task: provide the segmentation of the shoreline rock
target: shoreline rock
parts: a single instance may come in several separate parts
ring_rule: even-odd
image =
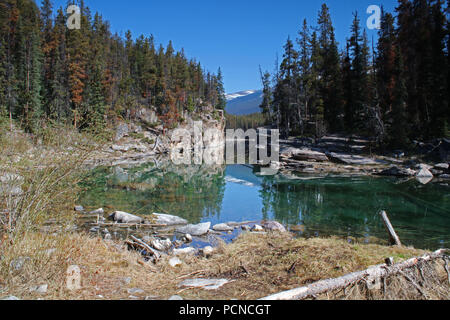
[[[211,222],[206,222],[208,223],[202,223],[195,225],[189,225],[175,229],[177,233],[185,234],[189,234],[193,236],[202,236],[208,233],[211,226]]]
[[[135,223],[140,224],[144,222],[144,219],[134,215],[124,212],[120,211],[116,211],[109,216],[109,219],[119,223]]]

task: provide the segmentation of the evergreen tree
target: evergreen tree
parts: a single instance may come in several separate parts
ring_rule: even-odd
[[[271,112],[271,108],[273,99],[273,95],[271,83],[271,74],[268,72],[263,72],[260,65],[259,69],[261,80],[263,87],[263,100],[260,106],[261,112],[265,118],[269,121],[273,120],[272,119]]]
[[[390,112],[391,123],[388,132],[388,139],[390,147],[395,148],[403,148],[409,143],[408,138],[408,126],[406,114],[407,91],[405,78],[404,75],[404,68],[402,55],[399,49],[396,47],[394,69],[395,83],[393,93],[392,107]]]
[[[281,118],[280,127],[283,137],[288,137],[291,131],[292,119],[292,113],[296,110],[298,103],[298,92],[296,82],[298,75],[297,61],[298,55],[293,45],[293,43],[289,37],[284,47],[284,51],[283,60],[280,66],[280,80],[277,84],[274,95],[274,103],[279,110]]]
[[[226,99],[224,86],[223,82],[223,78],[221,69],[219,67],[218,71],[217,76],[216,92],[218,97],[218,102],[216,108],[217,109],[221,110],[225,110],[227,102]]]
[[[365,30],[361,36],[360,20],[356,11],[351,29],[352,33],[349,43],[352,61],[351,80],[351,103],[347,111],[352,113],[352,123],[347,123],[347,129],[351,128],[361,133],[367,131],[368,109],[370,104],[368,88],[369,80],[368,74],[369,68],[369,49],[367,36]],[[350,117],[349,114],[347,120]]]

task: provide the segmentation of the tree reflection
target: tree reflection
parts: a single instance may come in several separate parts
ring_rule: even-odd
[[[150,163],[136,167],[128,168],[115,167],[111,168],[101,168],[94,171],[83,183],[85,191],[79,198],[85,206],[110,208],[112,210],[119,210],[137,214],[150,214],[156,212],[181,216],[192,223],[198,223],[204,218],[220,215],[225,188],[225,181],[224,176],[225,166],[178,166],[166,161],[157,165]]]

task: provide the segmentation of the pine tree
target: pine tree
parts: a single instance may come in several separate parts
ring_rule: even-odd
[[[298,54],[294,48],[292,41],[291,41],[289,37],[284,47],[284,51],[283,60],[280,66],[280,79],[276,86],[274,96],[274,103],[279,110],[281,118],[280,126],[282,130],[282,135],[287,138],[291,132],[292,119],[291,114],[296,110],[298,102],[298,92],[296,84],[297,84],[296,80],[298,76],[298,71],[297,64]]]
[[[260,65],[259,68],[261,80],[263,87],[263,98],[262,102],[260,106],[261,112],[268,122],[272,120],[271,110],[271,106],[273,101],[273,95],[271,83],[271,74],[267,71],[263,73],[263,72]]]
[[[341,73],[340,66],[340,60],[337,43],[335,37],[334,29],[328,7],[323,3],[318,19],[319,39],[319,48],[318,69],[320,77],[319,86],[319,93],[323,102],[324,110],[324,118],[330,130],[334,132],[338,131],[342,129],[341,117],[342,111],[342,81],[340,77]]]
[[[317,32],[313,32],[311,39],[311,88],[310,86],[311,93],[310,106],[311,104],[310,113],[311,114],[310,118],[314,125],[314,134],[318,136],[322,135],[323,131],[324,117],[324,103],[322,95],[320,94],[321,84],[321,77],[320,72],[322,64],[322,59],[320,45],[319,40],[318,42]]]
[[[39,121],[42,115],[41,87],[42,83],[41,73],[42,59],[40,33],[39,27],[40,27],[39,11],[35,4],[30,2],[21,3],[19,20],[17,25],[18,43],[18,74],[19,80],[18,84],[19,92],[19,107],[18,111],[22,117],[25,130],[29,132],[35,132],[39,127]]]
[[[396,47],[394,69],[395,83],[393,93],[392,111],[390,113],[391,123],[388,132],[388,136],[389,146],[392,148],[404,148],[409,143],[408,138],[408,126],[406,114],[407,92],[406,83],[404,75],[404,68],[402,55],[399,49]]]
[[[223,82],[223,78],[221,68],[218,69],[217,78],[216,90],[218,97],[218,102],[216,106],[216,109],[223,110],[225,110],[227,101],[226,100],[225,91]]]
[[[353,127],[357,132],[363,132],[367,131],[368,113],[368,109],[370,105],[368,88],[369,88],[368,78],[369,64],[369,49],[367,36],[365,30],[361,36],[360,20],[356,11],[351,29],[352,35],[349,41],[349,45],[352,59],[352,67],[351,76],[352,88],[350,101],[352,102],[347,111],[352,113],[353,123],[347,123],[347,128]]]
[[[297,116],[301,134],[303,135],[305,128],[305,124],[308,120],[310,107],[311,91],[312,82],[313,82],[311,71],[311,40],[309,28],[306,19],[304,19],[302,28],[296,43],[299,45],[299,60],[298,58],[299,70],[298,84],[299,92],[299,99],[300,99],[297,110]]]

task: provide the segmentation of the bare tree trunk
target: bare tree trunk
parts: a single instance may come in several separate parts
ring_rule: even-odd
[[[385,226],[389,234],[390,239],[391,243],[399,246],[402,246],[401,242],[392,225],[385,211],[382,211],[380,214],[383,220]]]
[[[413,258],[401,263],[391,266],[387,266],[386,264],[375,266],[363,271],[352,273],[336,279],[323,280],[304,287],[298,288],[273,295],[260,299],[261,300],[301,300],[331,291],[344,288],[352,284],[362,280],[366,281],[368,283],[390,276],[400,273],[404,270],[415,266],[420,262],[425,262],[444,257],[448,249],[442,249],[430,254],[428,254],[418,258]]]

